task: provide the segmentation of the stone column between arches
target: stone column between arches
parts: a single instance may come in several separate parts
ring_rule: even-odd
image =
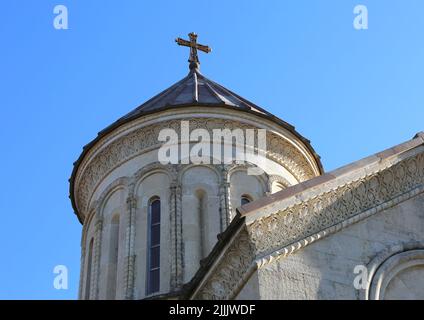
[[[101,244],[101,240],[103,225],[103,219],[100,217],[99,212],[96,212],[97,218],[95,225],[94,237],[93,254],[93,267],[91,271],[90,295],[90,300],[97,300],[99,292],[99,282],[100,266]]]
[[[125,235],[126,242],[125,251],[126,249],[125,256],[124,285],[125,299],[134,299],[134,283],[135,261],[136,256],[134,250],[135,233],[136,231],[135,225],[136,217],[135,217],[137,205],[137,199],[131,191],[128,196],[126,201],[127,205],[127,210],[126,214],[127,220],[126,237]]]

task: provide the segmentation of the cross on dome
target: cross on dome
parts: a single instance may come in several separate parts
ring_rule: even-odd
[[[208,46],[200,44],[197,43],[197,34],[193,32],[192,32],[188,34],[190,40],[185,40],[181,38],[174,39],[176,43],[181,46],[185,46],[190,48],[190,53],[188,62],[190,63],[189,68],[192,69],[198,69],[200,64],[197,52],[197,50],[199,50],[206,53],[209,53],[213,50]]]

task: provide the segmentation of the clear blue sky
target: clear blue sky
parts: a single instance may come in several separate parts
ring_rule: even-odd
[[[198,33],[200,42],[211,46],[214,51],[210,55],[201,54],[202,71],[205,75],[263,107],[296,127],[299,132],[308,138],[321,156],[326,171],[333,169],[409,139],[417,132],[424,129],[424,41],[423,0],[385,1],[367,0],[215,1],[116,1],[94,0],[86,1],[8,0],[0,3],[0,83],[1,117],[0,198],[1,228],[0,298],[51,299],[76,299],[78,289],[81,227],[73,213],[68,196],[68,178],[82,147],[102,129],[155,94],[182,78],[187,72],[187,49],[178,47],[173,38],[186,36],[191,30]],[[369,11],[369,29],[360,31],[353,29],[353,7],[358,4],[366,4]],[[60,263],[69,268],[69,290],[59,291],[53,288],[53,267]],[[67,5],[69,12],[69,30],[53,29],[53,7],[58,4]]]

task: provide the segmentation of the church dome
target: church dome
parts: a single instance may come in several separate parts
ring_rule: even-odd
[[[298,138],[306,147],[313,156],[320,174],[324,172],[319,156],[312,147],[309,140],[305,138],[296,131],[295,127],[253,103],[235,93],[219,84],[209,79],[202,74],[198,67],[191,68],[187,76],[182,79],[145,102],[106,128],[99,132],[97,137],[84,147],[82,153],[78,159],[74,164],[74,168],[70,180],[70,196],[74,209],[78,216],[78,210],[75,204],[74,197],[74,179],[80,163],[88,151],[100,140],[109,133],[123,125],[134,120],[150,114],[174,109],[204,107],[215,108],[225,108],[232,109],[253,114],[260,117],[268,119],[283,127]]]
[[[190,33],[191,43],[179,39],[179,44],[191,46],[190,67],[188,75],[98,133],[97,137],[85,146],[74,166],[70,180],[70,197],[75,212],[83,227],[81,246],[82,253],[79,297],[83,299],[140,299],[166,295],[178,296],[184,285],[190,281],[216,243],[218,235],[226,230],[237,213],[236,208],[312,178],[321,175],[323,171],[319,158],[308,141],[295,131],[294,127],[249,101],[202,75],[199,70],[199,63],[193,47],[206,52],[211,50],[192,41],[196,36]],[[191,162],[191,150],[198,148],[197,140],[191,138],[194,132],[215,138],[216,131],[220,132],[219,143],[224,142],[218,149],[210,148],[205,162]],[[191,131],[188,140],[180,139],[171,145],[178,148],[178,163],[161,161],[160,155],[168,141],[159,137],[165,132],[182,133],[186,125]],[[249,150],[261,155],[242,160],[231,158],[229,162],[221,161],[221,146],[229,148],[231,156],[240,150],[247,155]],[[182,159],[182,145],[188,146],[190,157]],[[251,141],[247,132],[258,132],[258,136]],[[237,134],[241,132],[246,135],[239,142]],[[229,141],[224,136],[224,131],[230,135]]]

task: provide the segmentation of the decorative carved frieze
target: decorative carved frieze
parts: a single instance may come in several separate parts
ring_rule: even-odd
[[[254,260],[254,249],[245,228],[239,232],[239,233],[225,253],[223,257],[213,271],[212,275],[202,287],[198,294],[193,299],[220,300],[231,298],[231,294],[239,288],[239,283],[240,281],[248,271]]]
[[[239,235],[232,240],[227,249],[223,251],[222,256],[205,276],[200,287],[195,289],[193,299],[225,299],[234,298],[251,273],[256,269],[278,258],[286,256],[324,237],[374,214],[424,192],[424,153],[420,152],[410,157],[368,173],[356,180],[341,182],[339,186],[321,193],[308,199],[301,198],[293,205],[271,215],[244,226]]]
[[[254,222],[248,228],[259,254],[265,255],[273,251],[305,238],[349,219],[365,211],[384,205],[394,205],[393,200],[414,190],[423,188],[424,180],[424,153],[400,162],[390,167],[368,175],[357,180],[341,185],[334,189],[322,193],[307,200],[303,199],[294,205],[272,215]]]
[[[179,133],[181,120],[172,120],[167,122],[155,124],[129,133],[115,140],[101,150],[87,163],[81,164],[80,170],[76,178],[76,201],[80,212],[85,212],[89,203],[90,197],[97,186],[108,173],[125,162],[147,151],[160,147],[161,143],[157,140],[160,131],[164,127],[173,129]],[[306,180],[315,176],[314,172],[308,161],[303,155],[300,150],[286,140],[271,132],[267,132],[267,157],[281,164],[300,181]],[[254,127],[237,121],[221,119],[194,118],[190,120],[190,129],[202,128],[208,130],[211,134],[213,129],[218,129],[227,128],[231,130],[238,128],[243,130],[248,129],[255,129]]]

